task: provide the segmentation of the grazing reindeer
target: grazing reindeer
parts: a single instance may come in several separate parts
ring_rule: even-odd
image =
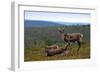
[[[64,34],[64,28],[62,29],[58,28],[60,29],[58,29],[61,34],[61,36],[62,40],[68,44],[69,46],[71,42],[72,43],[77,42],[79,47],[78,46],[77,52],[78,54],[79,49],[80,49],[83,36],[83,34],[81,33],[68,33]]]
[[[48,56],[53,56],[58,54],[62,54],[67,55],[69,51],[68,50],[68,46],[65,46],[65,48],[59,48],[57,45],[55,49],[54,47],[56,46],[52,47],[54,46],[50,47],[52,46],[49,46],[45,48],[45,52],[47,55]]]

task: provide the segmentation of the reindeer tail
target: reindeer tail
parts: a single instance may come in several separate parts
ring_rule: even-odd
[[[82,42],[83,34],[81,34],[80,37],[80,42]]]
[[[81,34],[81,38],[83,38],[83,34]]]

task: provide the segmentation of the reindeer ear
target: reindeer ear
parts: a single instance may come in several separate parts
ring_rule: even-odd
[[[63,33],[65,29],[65,28],[64,26],[62,29]]]

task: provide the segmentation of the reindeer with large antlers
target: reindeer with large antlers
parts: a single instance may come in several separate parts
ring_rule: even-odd
[[[80,49],[83,36],[83,34],[81,33],[66,33],[65,35],[64,31],[64,27],[63,29],[60,28],[58,29],[61,35],[62,40],[68,44],[69,46],[71,42],[72,43],[77,42],[78,43],[78,47],[77,52],[78,54],[79,49]]]

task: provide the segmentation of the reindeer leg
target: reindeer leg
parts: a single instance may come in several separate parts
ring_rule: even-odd
[[[81,45],[80,41],[77,41],[78,45],[79,46],[77,50],[77,55],[80,49]]]
[[[68,46],[66,47],[68,47],[68,51],[70,51],[69,54],[69,56],[73,56],[72,51],[71,52],[72,48],[70,42],[68,42]]]

